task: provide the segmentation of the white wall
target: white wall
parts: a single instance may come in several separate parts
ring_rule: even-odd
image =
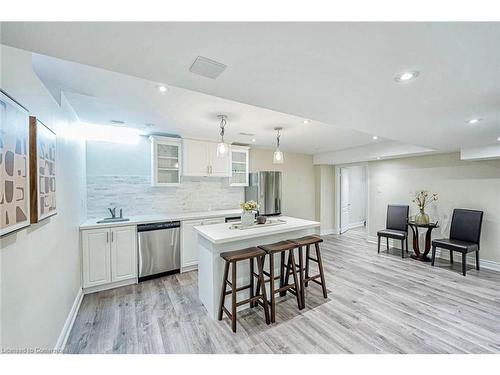
[[[58,214],[37,224],[12,234],[0,238],[1,280],[1,344],[3,349],[12,349],[33,348],[50,349],[54,348],[80,287],[79,224],[84,208],[84,148],[82,144],[71,139],[67,132],[75,116],[64,100],[61,108],[32,72],[31,53],[1,45],[1,64],[2,88],[26,107],[57,133],[57,198]]]
[[[435,231],[434,237],[448,237],[452,208],[466,208],[484,210],[484,216],[480,255],[481,259],[500,263],[500,160],[482,161],[461,161],[457,152],[451,154],[415,157],[382,161],[370,162],[368,169],[368,176],[370,184],[369,213],[368,225],[370,235],[375,237],[377,231],[385,226],[387,204],[392,203],[410,204],[410,215],[416,214],[417,210],[411,202],[411,192],[422,189],[431,191],[439,194],[439,199],[435,207],[431,208],[429,212],[432,220],[439,220],[441,228]]]
[[[323,235],[335,233],[337,232],[337,223],[335,211],[335,170],[333,165],[321,165],[319,166],[315,166],[316,180],[316,220],[321,221],[321,234]]]
[[[284,164],[273,164],[273,154],[274,150],[262,149],[250,149],[250,171],[281,171],[283,176],[282,191],[282,198],[283,214],[306,219],[314,220],[316,216],[316,201],[315,196],[316,192],[315,183],[315,173],[312,155],[293,153],[284,153]]]
[[[349,209],[349,225],[357,225],[366,221],[366,193],[367,195],[366,186],[366,170],[365,166],[351,166],[347,167],[349,171],[349,202],[351,205]]]

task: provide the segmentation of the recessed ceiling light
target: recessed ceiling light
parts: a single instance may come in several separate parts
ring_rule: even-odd
[[[256,140],[255,137],[254,139],[253,137],[252,142],[254,142],[255,144]]]
[[[482,119],[478,118],[473,118],[469,120],[466,122],[469,124],[475,124],[479,123]]]
[[[399,74],[395,77],[395,81],[398,82],[407,82],[412,80],[419,76],[419,72],[417,71],[410,71],[408,72],[404,72]]]
[[[379,156],[375,159],[380,160],[382,158]]]
[[[310,121],[311,120],[305,119],[303,121],[304,124],[308,124]]]
[[[164,93],[165,92],[168,90],[166,86],[162,85],[159,85],[158,88],[159,91]]]
[[[373,141],[374,140],[377,140],[379,138],[377,137],[379,136],[376,135],[372,136]]]
[[[500,137],[497,137],[497,141],[499,141],[500,143]]]

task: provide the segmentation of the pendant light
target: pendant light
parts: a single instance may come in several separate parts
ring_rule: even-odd
[[[280,151],[280,139],[282,128],[283,127],[277,127],[273,129],[276,131],[277,131],[277,144],[276,149],[273,155],[273,163],[276,164],[283,164],[284,160],[284,156],[282,151]]]
[[[226,120],[227,116],[225,115],[219,115],[217,116],[220,120],[220,141],[217,146],[217,156],[221,156],[225,155],[228,151],[228,146],[224,141],[224,135],[226,123]]]

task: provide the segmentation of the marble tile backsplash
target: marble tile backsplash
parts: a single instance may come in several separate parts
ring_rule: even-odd
[[[151,214],[165,214],[183,212],[204,211],[220,209],[233,209],[238,208],[240,203],[244,200],[244,187],[229,187],[229,179],[207,179],[184,178],[181,187],[151,187],[150,176],[107,176],[87,175],[87,218],[98,218],[110,216],[107,207],[114,206],[123,209],[124,216]]]

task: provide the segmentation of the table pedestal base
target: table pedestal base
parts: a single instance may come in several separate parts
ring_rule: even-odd
[[[425,262],[430,262],[431,260],[431,258],[426,255],[422,254],[419,255],[413,254],[409,256],[412,257],[410,258],[417,260]]]

